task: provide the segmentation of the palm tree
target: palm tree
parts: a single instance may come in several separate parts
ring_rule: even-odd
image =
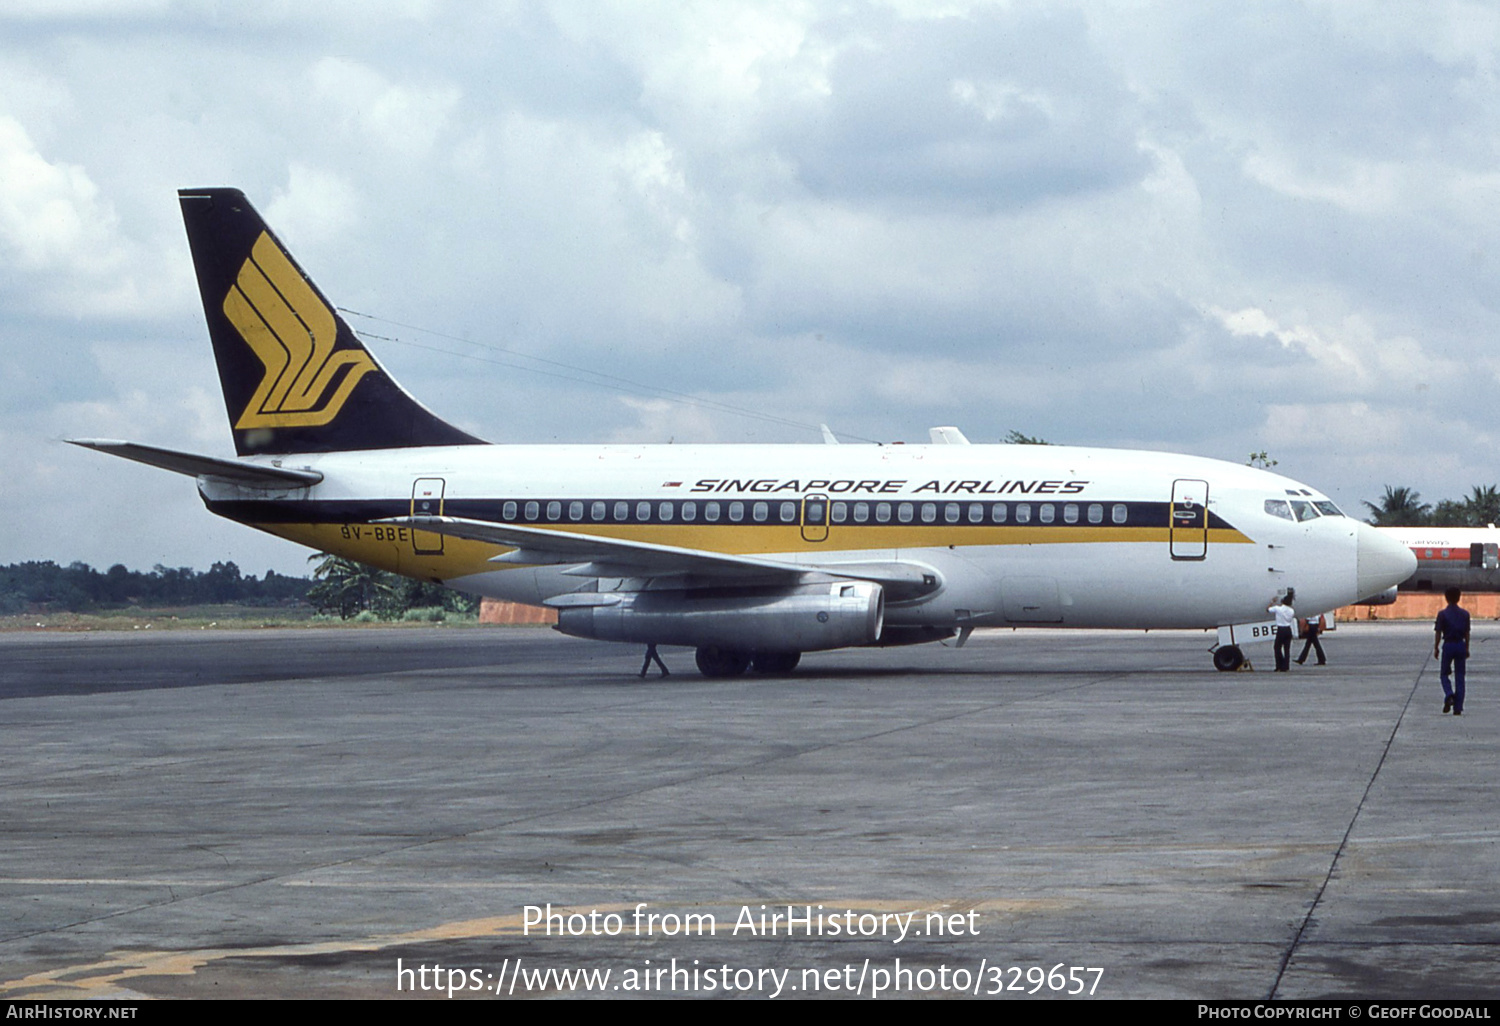
[[[1427,522],[1437,527],[1464,527],[1473,526],[1470,511],[1465,501],[1459,500],[1445,499],[1438,502]]]
[[[1471,526],[1484,526],[1491,523],[1500,523],[1500,488],[1493,486],[1475,486],[1464,502]]]
[[[308,599],[320,612],[334,610],[344,619],[364,610],[378,611],[390,605],[397,593],[396,576],[359,562],[326,553],[317,553],[307,558],[321,561],[312,574],[319,580],[308,591]]]
[[[1408,487],[1386,485],[1384,495],[1379,504],[1364,502],[1371,513],[1369,522],[1376,526],[1418,526],[1428,523],[1431,517],[1431,505],[1420,502],[1420,494]]]

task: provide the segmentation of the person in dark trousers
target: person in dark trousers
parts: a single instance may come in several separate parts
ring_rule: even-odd
[[[641,679],[645,677],[653,661],[657,664],[663,677],[670,675],[670,672],[658,654],[655,643],[648,643],[642,668],[639,675]]]
[[[1451,586],[1444,594],[1448,605],[1438,613],[1435,624],[1434,658],[1441,658],[1440,680],[1445,696],[1443,712],[1462,716],[1465,694],[1465,673],[1470,641],[1470,614],[1458,605],[1461,595],[1460,589]]]
[[[1319,640],[1319,636],[1322,631],[1323,620],[1322,615],[1305,620],[1306,625],[1305,642],[1300,654],[1295,661],[1300,665],[1304,664],[1310,648],[1315,650],[1317,654],[1317,665],[1326,665],[1326,659],[1324,651]]]
[[[1293,606],[1294,590],[1289,588],[1283,597],[1275,601],[1267,610],[1275,616],[1275,638],[1274,642],[1275,668],[1276,672],[1285,672],[1289,670],[1290,662],[1290,651],[1296,618]]]

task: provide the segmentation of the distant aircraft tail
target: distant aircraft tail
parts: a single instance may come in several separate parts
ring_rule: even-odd
[[[180,189],[179,196],[237,452],[240,456],[264,453],[301,453],[483,443],[428,411],[389,376],[290,255],[239,189]]]

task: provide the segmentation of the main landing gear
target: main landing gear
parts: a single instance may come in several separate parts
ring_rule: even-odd
[[[719,678],[739,676],[752,667],[756,673],[774,676],[789,675],[800,662],[800,652],[753,652],[710,645],[699,647],[696,651],[696,665],[705,676]]]

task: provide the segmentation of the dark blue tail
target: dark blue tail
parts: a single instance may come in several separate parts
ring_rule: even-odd
[[[241,455],[264,453],[304,453],[484,443],[440,419],[411,397],[387,374],[289,254],[240,190],[214,188],[181,190],[179,196],[237,452]]]

